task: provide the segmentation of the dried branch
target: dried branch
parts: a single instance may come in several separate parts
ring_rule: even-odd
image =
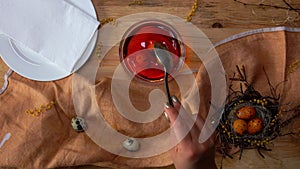
[[[300,9],[295,8],[289,3],[285,0],[281,0],[289,7],[289,10],[292,10],[298,12],[300,15]]]
[[[299,8],[295,8],[289,3],[285,0],[281,0],[288,6],[286,7],[281,6],[266,4],[261,3],[257,4],[247,3],[237,0],[233,0],[236,2],[244,5],[253,6],[264,7],[268,7],[278,9],[283,9],[296,12],[299,14],[300,14],[300,10]]]
[[[279,96],[277,96],[276,89],[277,88],[274,88],[270,81],[269,77],[266,72],[265,68],[263,66],[263,70],[267,80],[270,90],[272,97],[276,98],[274,99],[277,100],[279,99]]]
[[[245,69],[244,64],[241,69],[240,67],[236,65],[236,67],[239,77],[234,77],[234,75],[231,79],[230,77],[229,80],[234,81],[239,81],[245,84],[246,87],[250,86],[249,85],[247,79],[246,72],[245,74]],[[241,88],[241,91],[243,94],[242,87],[239,87]]]

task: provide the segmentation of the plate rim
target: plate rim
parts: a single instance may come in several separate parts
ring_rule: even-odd
[[[18,74],[26,78],[37,81],[50,81],[59,80],[69,76],[80,69],[88,60],[92,54],[97,43],[98,30],[96,30],[84,51],[81,57],[78,61],[74,66],[73,72],[67,72],[54,65],[48,63],[36,65],[36,67],[29,63],[28,63],[20,58],[18,53],[14,50],[24,50],[24,47],[20,47],[13,39],[11,39],[0,32],[0,35],[7,38],[5,44],[9,45],[9,49],[3,50],[0,54],[2,59],[8,67],[14,71]],[[74,5],[75,7],[82,6],[77,4],[85,4],[85,10],[81,8],[79,9],[86,12],[97,20],[97,14],[94,6],[91,0],[87,1],[88,0],[67,0],[71,2],[71,5]],[[49,76],[44,76],[38,75],[34,72],[43,70],[49,72]],[[29,71],[24,64],[27,64],[32,67]],[[12,56],[15,60],[13,61],[11,60]],[[12,46],[13,44],[16,48],[16,49]]]

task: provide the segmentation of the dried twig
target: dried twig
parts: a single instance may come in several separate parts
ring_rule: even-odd
[[[289,3],[285,0],[281,0],[287,5],[287,7],[275,5],[265,4],[261,3],[257,4],[248,3],[237,0],[233,0],[236,2],[244,5],[253,6],[264,7],[268,7],[278,9],[283,9],[296,12],[299,14],[300,14],[300,10],[299,8],[295,8]]]
[[[270,90],[271,94],[273,97],[274,98],[276,99],[274,100],[279,100],[279,97],[281,97],[277,95],[276,88],[274,88],[270,81],[269,77],[266,72],[265,68],[263,66],[264,75],[265,73],[266,77]]]
[[[292,10],[298,12],[300,15],[300,9],[296,8],[295,8],[289,3],[285,0],[281,0],[289,7],[289,10]]]

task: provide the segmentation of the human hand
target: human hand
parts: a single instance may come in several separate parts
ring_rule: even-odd
[[[202,143],[199,142],[199,136],[204,124],[204,119],[199,114],[197,117],[193,117],[193,115],[186,112],[181,105],[178,99],[173,95],[172,99],[174,107],[170,106],[167,102],[165,105],[165,111],[172,127],[174,125],[172,133],[176,136],[173,138],[179,138],[177,139],[183,138],[176,146],[172,148],[171,152],[171,156],[174,163],[176,169],[216,169],[217,167],[215,161],[215,133],[206,141]],[[193,123],[191,123],[193,118],[196,118]],[[183,111],[182,114],[178,112]],[[188,132],[185,130],[190,129]],[[174,124],[176,120],[176,126]]]

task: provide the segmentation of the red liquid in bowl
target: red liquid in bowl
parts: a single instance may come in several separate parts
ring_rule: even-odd
[[[155,42],[165,45],[172,54],[173,60],[173,66],[168,74],[176,73],[175,72],[181,64],[180,58],[183,54],[181,45],[175,34],[172,30],[165,26],[158,23],[149,23],[144,25],[139,26],[133,30],[131,32],[124,40],[123,48],[121,57],[121,61],[124,61],[125,67],[137,77],[147,81],[154,82],[163,80],[164,75],[163,66],[158,62],[155,56],[153,48]]]

